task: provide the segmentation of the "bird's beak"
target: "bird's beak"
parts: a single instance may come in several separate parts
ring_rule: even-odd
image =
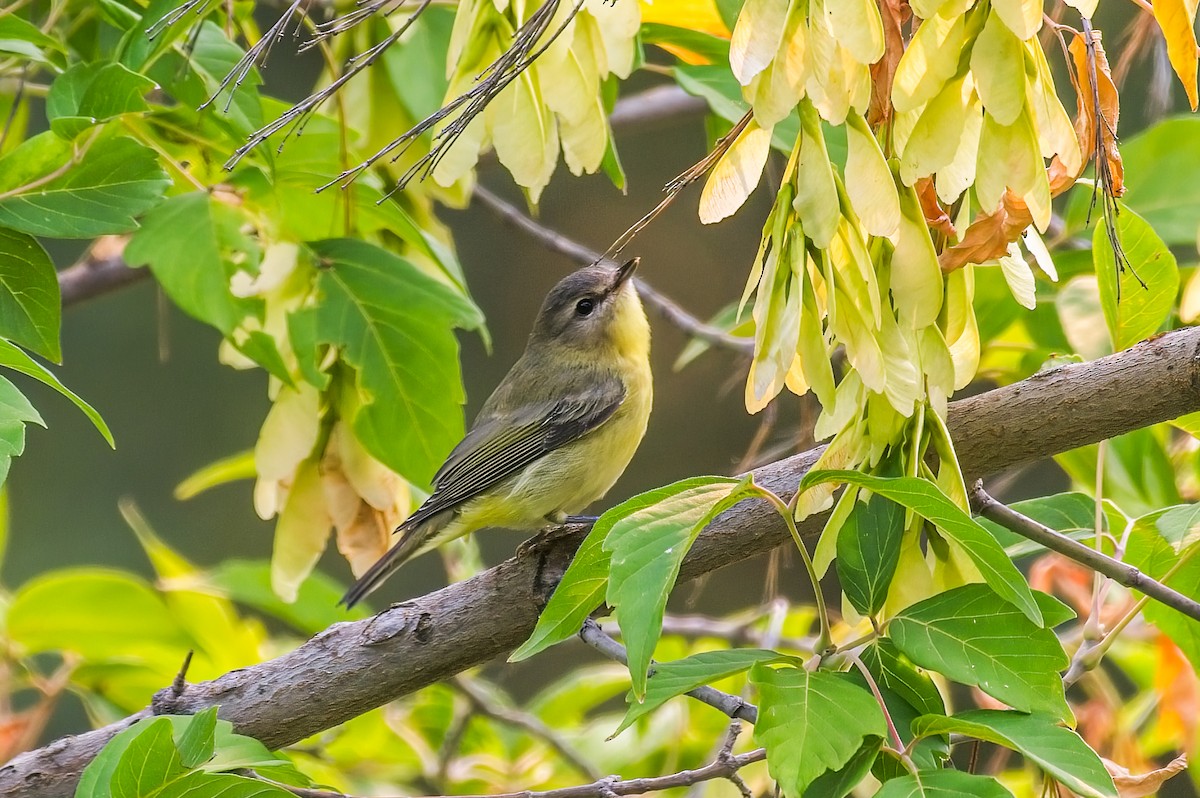
[[[616,277],[611,290],[615,292],[634,274],[640,262],[640,258],[636,257],[622,264],[617,270]]]

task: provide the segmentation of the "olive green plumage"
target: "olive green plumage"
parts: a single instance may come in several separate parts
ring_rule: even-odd
[[[433,494],[396,530],[401,539],[350,588],[342,602],[352,607],[406,561],[442,543],[484,527],[535,528],[563,520],[603,496],[622,473],[644,435],[652,401],[652,384],[649,363],[649,326],[630,276],[637,267],[636,259],[616,269],[600,265],[589,266],[565,277],[547,294],[523,354],[488,399],[463,440],[455,447],[435,476]]]

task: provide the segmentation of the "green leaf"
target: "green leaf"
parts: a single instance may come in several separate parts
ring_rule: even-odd
[[[895,645],[917,665],[933,670],[964,684],[979,686],[983,691],[1010,706],[1023,711],[1043,710],[1061,718],[1070,717],[1059,672],[1070,663],[1053,631],[1035,625],[1011,606],[1004,603],[986,585],[970,584],[944,592],[909,607],[889,622],[888,632]]]
[[[53,388],[72,402],[88,417],[110,446],[115,447],[115,443],[111,432],[102,418],[94,408],[65,386],[48,370],[10,342],[0,339],[0,366],[7,367],[31,377]]]
[[[280,787],[252,778],[229,774],[208,774],[201,771],[193,771],[156,794],[153,798],[294,798],[294,794]]]
[[[368,607],[360,605],[348,610],[338,606],[338,601],[345,592],[345,586],[316,570],[300,585],[297,599],[291,603],[284,603],[271,588],[269,562],[230,560],[222,563],[206,574],[206,581],[214,589],[236,602],[277,619],[306,634],[315,634],[335,623],[366,618],[372,614]]]
[[[231,73],[245,54],[242,48],[228,39],[220,26],[211,20],[204,20],[189,41],[187,52],[169,52],[156,62],[149,74],[182,104],[195,108],[200,107],[216,94],[227,75]],[[232,85],[213,100],[209,110],[221,126],[226,128],[239,143],[263,125],[262,105],[257,87],[262,81],[257,69],[251,69],[238,87]]]
[[[943,714],[945,709],[943,698],[932,678],[918,668],[899,651],[889,638],[879,638],[866,647],[861,654],[861,659],[879,686],[891,690],[922,714]]]
[[[76,64],[54,80],[46,100],[46,111],[52,130],[61,137],[71,139],[89,127],[124,114],[143,112],[150,109],[143,96],[156,87],[153,81],[117,63],[101,63]]]
[[[759,718],[754,730],[755,739],[766,747],[769,772],[787,796],[803,795],[805,789],[823,773],[840,769],[856,755],[867,736],[885,737],[887,733],[886,721],[872,693],[853,682],[847,674],[819,671],[811,673],[801,668],[771,668],[759,663],[750,671],[750,679],[760,693]]]
[[[773,651],[754,649],[736,649],[702,652],[679,660],[655,663],[653,675],[648,680],[644,701],[638,702],[632,690],[625,696],[628,707],[625,717],[610,737],[615,737],[642,717],[652,712],[672,698],[679,696],[699,687],[743,672],[759,662],[775,663],[791,659]]]
[[[206,192],[193,192],[168,199],[146,215],[141,228],[131,238],[125,250],[125,258],[131,266],[148,265],[165,292],[185,312],[228,335],[249,315],[261,313],[262,301],[234,297],[230,289],[230,279],[238,270],[256,273],[260,256],[258,244],[240,229],[248,219],[241,211],[214,199]]]
[[[123,572],[88,568],[74,568],[53,571],[28,582],[17,591],[7,612],[6,635],[26,653],[66,650],[77,653],[87,660],[123,659],[156,663],[177,667],[190,641],[171,615],[162,599],[143,581]]]
[[[1116,228],[1122,249],[1128,262],[1119,273],[1112,245],[1104,225],[1096,225],[1093,237],[1093,252],[1102,308],[1115,351],[1120,351],[1156,333],[1171,314],[1179,286],[1179,273],[1174,255],[1146,221],[1128,208],[1122,208],[1116,220]]]
[[[61,362],[61,350],[59,337],[61,322],[61,304],[59,288],[53,263],[41,245],[32,236],[0,227],[0,289],[0,336],[14,341],[55,362]]]
[[[863,615],[872,616],[882,608],[898,564],[904,529],[905,513],[900,505],[877,494],[871,494],[866,502],[856,501],[840,530],[837,540],[837,571],[843,591],[853,607]]]
[[[186,501],[218,486],[245,479],[254,479],[256,475],[253,450],[249,449],[217,460],[198,469],[176,485],[173,494],[177,500]]]
[[[845,765],[835,770],[827,771],[813,780],[803,794],[803,798],[845,798],[869,773],[879,754],[883,741],[881,737],[868,736],[862,746]]]
[[[293,315],[293,327],[308,326],[313,343],[327,343],[339,348],[342,359],[356,370],[356,386],[360,403],[351,419],[357,437],[372,455],[414,483],[426,486],[445,456],[463,436],[462,405],[464,397],[458,366],[458,347],[453,327],[471,327],[478,323],[477,309],[457,292],[420,271],[410,262],[363,240],[333,239],[311,244],[321,266],[317,284],[320,302]],[[292,336],[298,357],[314,365],[322,356],[313,348],[305,352]]]
[[[50,64],[60,62],[62,58],[48,56],[46,51],[65,52],[63,43],[44,33],[36,26],[15,14],[7,14],[0,18],[0,53],[8,53],[40,63]]]
[[[449,83],[445,73],[445,63],[455,16],[454,9],[433,6],[425,10],[417,18],[404,38],[403,46],[388,48],[383,55],[381,65],[395,93],[413,120],[424,119],[441,108]],[[380,18],[379,23],[381,37],[390,34],[387,24]],[[414,75],[422,76],[420,80],[413,80]]]
[[[1200,540],[1200,503],[1179,505],[1166,509],[1155,521],[1156,528],[1163,537],[1179,552]]]
[[[939,490],[937,486],[927,480],[911,477],[886,478],[842,470],[810,471],[801,482],[800,491],[824,482],[841,482],[862,487],[904,506],[929,521],[967,554],[996,593],[1016,606],[1035,624],[1042,624],[1041,612],[1024,578],[991,534]]]
[[[645,697],[647,673],[661,630],[666,603],[684,557],[699,533],[712,518],[746,496],[745,488],[753,483],[718,477],[674,483],[675,490],[655,503],[638,510],[615,523],[604,540],[603,548],[610,553],[611,561],[606,602],[617,610],[617,617],[627,652],[633,692],[639,701]]]
[[[91,145],[78,163],[72,163],[72,145],[48,130],[27,140],[0,160],[0,224],[34,235],[61,238],[89,238],[101,235],[128,232],[136,228],[135,217],[158,203],[170,182],[153,151],[128,137],[102,137]]]
[[[1019,752],[1065,786],[1079,795],[1094,798],[1116,798],[1117,790],[1099,757],[1078,734],[1057,724],[1055,719],[1047,715],[995,710],[973,710],[949,717],[934,715],[918,718],[913,724],[914,732],[920,735],[958,733],[1007,747]]]
[[[1080,492],[1067,492],[1013,503],[1009,507],[1019,513],[1068,536],[1076,536],[1080,533],[1094,531],[1095,517],[1095,499]],[[1006,553],[1013,559],[1046,551],[1043,547],[980,516],[976,521],[993,535],[1005,549]]]
[[[728,62],[730,44],[728,39],[704,32],[666,24],[646,22],[641,25],[642,40],[646,44],[669,45],[688,50],[701,56],[711,63],[719,64]]]
[[[111,798],[146,798],[157,793],[162,786],[178,779],[186,771],[174,742],[172,722],[166,718],[156,718],[128,743],[113,772],[110,784]]]
[[[191,769],[201,765],[213,758],[216,746],[216,728],[218,708],[214,706],[204,710],[193,716],[179,740],[178,747],[182,764],[186,768]]]
[[[874,798],[962,798],[966,796],[972,798],[1012,798],[1012,793],[992,777],[973,774],[955,770],[924,771],[892,779],[886,782],[876,794]]]

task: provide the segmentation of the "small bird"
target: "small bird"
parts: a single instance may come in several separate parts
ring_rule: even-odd
[[[341,601],[348,609],[365,597],[404,562],[447,541],[484,527],[535,528],[560,523],[604,495],[624,471],[645,433],[652,402],[652,380],[649,362],[650,330],[632,276],[640,261],[636,257],[617,268],[596,263],[566,276],[548,293],[538,315],[524,352],[486,402],[463,440],[455,447],[434,477],[434,490],[427,500],[394,531],[402,536],[348,591]]]

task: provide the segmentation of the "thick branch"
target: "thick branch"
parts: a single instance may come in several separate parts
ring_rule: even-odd
[[[981,481],[976,481],[971,496],[971,505],[977,513],[1003,527],[1066,557],[1127,587],[1138,590],[1147,596],[1200,622],[1200,604],[1143,573],[1139,569],[1124,563],[1058,532],[1002,504],[985,492]]]
[[[189,687],[178,698],[167,695],[155,705],[161,711],[194,712],[213,704],[242,733],[257,737],[273,748],[288,745],[408,693],[510,652],[530,634],[544,601],[557,583],[587,527],[578,524],[549,546],[503,563],[471,579],[389,608],[372,619],[335,625],[281,657]],[[969,480],[1200,410],[1200,327],[1171,332],[1096,362],[1064,366],[951,405],[949,423],[965,474]],[[786,543],[789,534],[775,512],[763,502],[747,501],[723,514],[703,531],[685,560],[679,578],[689,580]],[[81,769],[127,720],[22,755],[0,769],[0,795],[46,798],[71,795]],[[755,470],[757,481],[786,499],[820,454],[820,447]],[[802,534],[816,536],[825,518],[817,515],[801,525]]]

